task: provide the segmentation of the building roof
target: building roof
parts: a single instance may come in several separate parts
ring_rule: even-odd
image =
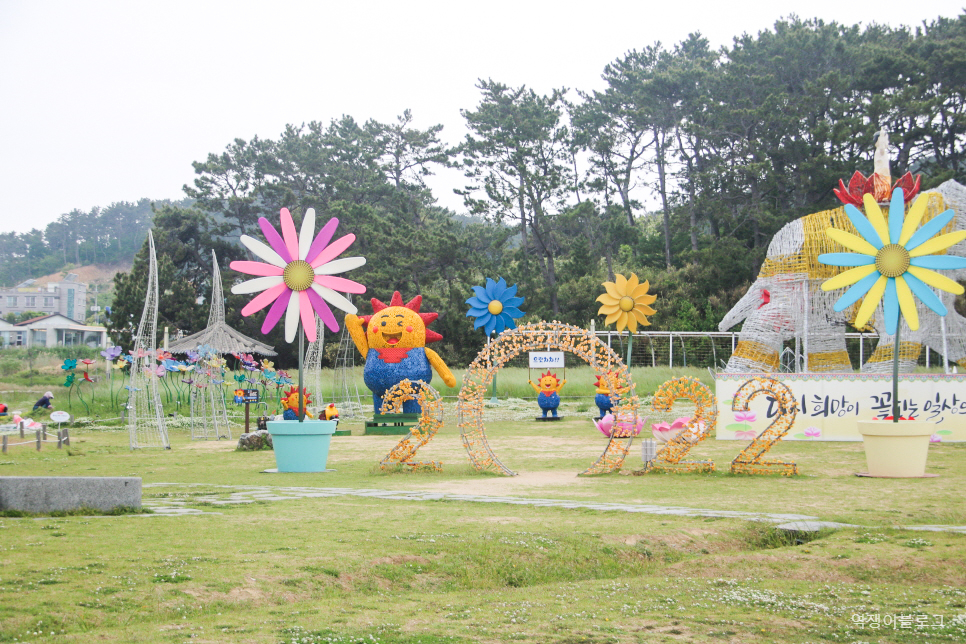
[[[32,329],[36,327],[65,329],[67,330],[107,332],[106,327],[100,326],[82,324],[60,313],[54,313],[22,321],[11,326],[17,327],[24,327]],[[59,318],[63,320],[63,323],[56,323],[52,318]],[[46,321],[49,321],[53,323],[40,324]]]
[[[272,346],[249,337],[221,322],[213,326],[178,340],[168,347],[168,351],[175,353],[186,353],[190,350],[194,350],[203,344],[211,346],[217,354],[248,353],[255,353],[265,356],[273,356],[277,355]]]

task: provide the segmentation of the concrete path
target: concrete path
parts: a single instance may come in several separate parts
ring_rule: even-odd
[[[142,516],[163,516],[214,513],[187,507],[190,504],[209,503],[213,506],[244,504],[259,501],[282,501],[309,498],[340,497],[366,497],[400,501],[458,501],[474,503],[491,503],[569,509],[582,509],[692,517],[732,518],[772,523],[781,529],[810,531],[826,528],[863,527],[858,525],[822,521],[819,517],[797,514],[730,511],[685,507],[619,503],[601,503],[570,500],[501,496],[490,496],[412,491],[342,488],[288,487],[246,485],[219,485],[164,483],[143,484],[144,490],[171,487],[187,488],[194,487],[231,491],[227,494],[195,495],[188,497],[149,497],[141,499],[143,507],[152,509],[155,514]],[[966,526],[927,525],[923,526],[900,526],[904,529],[966,533]]]

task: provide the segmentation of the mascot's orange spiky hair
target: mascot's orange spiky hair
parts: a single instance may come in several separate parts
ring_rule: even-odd
[[[429,312],[421,313],[420,311],[422,300],[422,296],[418,295],[404,305],[402,302],[401,292],[395,291],[388,305],[384,303],[376,298],[372,298],[371,302],[373,309],[373,315],[368,315],[358,316],[366,327],[373,317],[378,313],[390,307],[404,307],[416,313],[426,327],[425,332],[425,343],[437,342],[443,339],[443,336],[436,332],[428,329],[428,325],[437,319],[439,315],[437,312]]]

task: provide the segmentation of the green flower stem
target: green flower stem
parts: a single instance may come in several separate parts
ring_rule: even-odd
[[[896,332],[894,338],[893,363],[893,422],[898,424],[899,420],[898,386],[899,370],[900,338],[900,332],[902,320],[900,319],[899,323],[896,328]]]

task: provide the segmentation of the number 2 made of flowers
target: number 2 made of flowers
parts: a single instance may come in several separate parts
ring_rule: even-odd
[[[691,400],[696,406],[695,415],[690,420],[686,428],[673,439],[669,441],[643,469],[635,474],[642,474],[654,471],[691,471],[708,472],[716,470],[714,461],[683,461],[685,457],[695,445],[702,441],[714,431],[717,417],[717,407],[716,398],[709,388],[698,380],[690,377],[681,377],[664,382],[656,391],[652,400],[652,409],[656,412],[670,412],[676,399],[682,398]]]
[[[421,380],[413,382],[408,379],[404,379],[386,391],[380,413],[402,413],[403,403],[410,400],[416,400],[422,409],[417,425],[380,461],[380,467],[385,470],[394,465],[403,465],[418,469],[424,468],[441,471],[442,463],[437,461],[419,462],[412,461],[413,456],[436,435],[443,423],[442,397],[433,387]]]
[[[546,350],[566,351],[580,358],[592,367],[595,373],[609,381],[615,417],[623,419],[633,427],[638,420],[638,398],[629,371],[616,354],[589,331],[557,321],[541,321],[506,330],[480,351],[476,358],[465,371],[457,405],[458,422],[462,441],[472,464],[479,471],[492,471],[509,477],[517,474],[502,463],[490,447],[483,422],[484,397],[497,371],[518,355],[529,351]],[[633,437],[631,432],[614,432],[611,437],[604,452],[591,466],[578,474],[584,476],[610,473],[620,469],[628,453]]]
[[[755,377],[741,385],[735,393],[732,403],[732,410],[736,412],[746,412],[750,410],[749,405],[751,400],[760,394],[768,394],[775,400],[779,408],[779,416],[732,461],[731,473],[762,474],[777,473],[787,477],[798,473],[797,464],[776,459],[767,459],[762,456],[782,439],[792,426],[797,414],[797,402],[788,386],[774,379],[765,377]]]

